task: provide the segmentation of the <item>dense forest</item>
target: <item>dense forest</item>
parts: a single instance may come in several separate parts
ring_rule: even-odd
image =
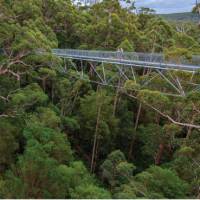
[[[158,15],[160,16],[167,20],[171,21],[186,22],[184,21],[188,22],[192,22],[197,23],[199,20],[199,15],[196,13],[189,12],[185,12],[183,13],[179,13],[163,14]]]
[[[124,83],[124,88],[115,88],[94,84],[88,80],[95,79],[95,75],[82,80],[76,76],[72,69],[67,75],[60,70],[64,65],[64,61],[51,53],[52,48],[63,48],[105,50],[115,51],[120,48],[130,52],[164,53],[166,59],[172,58],[178,63],[181,57],[190,61],[192,55],[200,54],[200,29],[197,23],[171,23],[164,20],[147,9],[143,10],[137,14],[132,13],[130,8],[122,8],[117,0],[106,0],[91,7],[80,7],[74,4],[69,0],[0,0],[0,140],[0,198],[157,198],[200,198],[200,94],[199,90],[200,78],[199,73],[175,72],[170,73],[182,86],[183,96],[168,96],[163,93],[170,90],[167,84],[159,77],[155,77],[149,88],[142,89],[139,84],[149,76],[154,76],[156,72],[139,69],[136,75],[137,83],[130,80]],[[189,90],[188,82],[197,85],[196,90]],[[67,60],[67,65],[79,65],[78,61]],[[84,61],[84,67],[89,70],[90,66]],[[108,70],[107,74],[112,75],[112,70]]]

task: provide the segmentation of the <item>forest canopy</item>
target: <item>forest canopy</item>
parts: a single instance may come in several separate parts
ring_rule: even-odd
[[[171,91],[168,83],[153,70],[143,69],[137,69],[134,79],[123,82],[123,87],[112,87],[95,84],[96,77],[94,73],[90,73],[92,66],[86,62],[82,63],[87,73],[83,74],[84,80],[78,77],[73,66],[80,66],[80,62],[68,59],[64,61],[51,53],[53,48],[81,49],[115,51],[120,48],[127,52],[162,53],[166,60],[172,60],[178,64],[182,58],[190,62],[193,56],[200,55],[200,25],[191,22],[183,23],[168,22],[153,13],[151,9],[145,9],[137,14],[131,11],[135,8],[122,8],[117,0],[105,0],[90,7],[78,6],[67,0],[0,0],[0,198],[70,198],[74,199],[85,198],[95,199],[118,198],[130,199],[139,198],[200,198],[200,99],[199,86],[200,82],[199,71],[193,74],[183,71],[168,71],[165,76],[172,79],[178,86],[174,89],[180,92],[182,96],[169,96],[165,94]],[[106,69],[107,76],[113,77],[112,81],[116,84],[122,84],[122,80],[114,76],[112,65],[108,64]],[[72,67],[68,74],[62,72],[66,64]],[[149,77],[152,81],[147,87],[142,87]],[[197,13],[199,5],[192,10]],[[190,89],[195,86],[195,90]],[[46,53],[37,53],[41,51]]]

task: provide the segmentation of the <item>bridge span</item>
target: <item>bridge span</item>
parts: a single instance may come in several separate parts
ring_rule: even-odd
[[[194,56],[189,61],[179,58],[178,62],[171,60],[166,60],[162,54],[153,54],[129,52],[100,51],[86,50],[62,49],[53,49],[51,53],[63,59],[63,66],[61,66],[61,71],[65,74],[70,74],[72,72],[74,78],[74,72],[77,78],[105,86],[109,86],[123,89],[127,82],[128,81],[132,81],[140,87],[140,89],[145,89],[158,90],[164,94],[172,96],[178,96],[185,97],[190,92],[200,92],[200,81],[199,77],[200,67],[200,56]],[[80,62],[74,63],[72,60],[77,60]]]
[[[182,58],[177,61],[173,60],[166,60],[162,54],[154,53],[143,53],[129,52],[107,51],[86,50],[64,49],[53,49],[52,51],[54,55],[64,58],[68,58],[76,60],[82,60],[94,62],[107,63],[120,65],[127,66],[147,68],[157,69],[164,70],[178,70],[183,71],[194,72],[200,70],[200,56],[193,56],[191,60],[187,60]]]

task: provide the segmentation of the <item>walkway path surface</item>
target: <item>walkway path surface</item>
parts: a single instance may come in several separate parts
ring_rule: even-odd
[[[155,54],[141,53],[130,52],[110,51],[100,51],[86,50],[64,49],[53,49],[52,52],[53,54],[59,56],[57,57],[68,58],[78,60],[94,61],[95,62],[107,63],[127,66],[149,68],[165,70],[176,70],[194,72],[200,70],[200,56],[193,56],[191,60],[192,61],[188,61],[183,59],[177,63],[173,60],[169,61],[165,60],[163,55],[154,53]]]

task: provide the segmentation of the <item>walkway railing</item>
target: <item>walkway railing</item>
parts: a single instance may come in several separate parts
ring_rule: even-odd
[[[173,69],[178,70],[195,71],[200,70],[200,56],[193,56],[191,60],[187,60],[182,58],[179,59],[178,62],[174,60],[166,60],[163,55],[164,54],[154,53],[153,54],[147,53],[126,52],[110,51],[106,51],[86,50],[64,49],[53,49],[52,52],[56,55],[60,57],[76,59],[80,60],[84,60],[102,62],[118,64],[125,65],[132,65],[137,66],[154,68],[163,69]]]

